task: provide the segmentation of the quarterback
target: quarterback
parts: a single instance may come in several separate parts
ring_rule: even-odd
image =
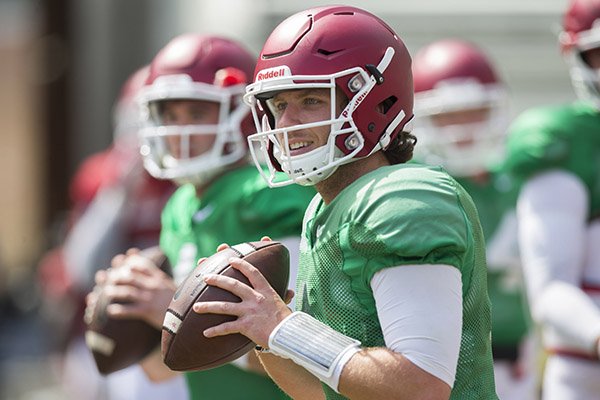
[[[246,88],[245,100],[251,105],[258,133],[248,137],[255,161],[267,160],[268,170],[259,169],[271,186],[278,187],[293,183],[315,187],[318,192],[305,213],[300,248],[300,262],[296,291],[295,313],[290,310],[253,265],[236,258],[230,262],[250,279],[251,287],[225,277],[208,275],[205,282],[231,291],[243,300],[239,303],[206,302],[194,304],[195,312],[236,314],[236,320],[203,331],[209,337],[240,331],[259,346],[257,352],[271,377],[294,399],[365,399],[418,398],[495,399],[490,336],[490,306],[486,288],[484,239],[475,208],[466,191],[442,169],[405,164],[411,158],[415,139],[409,132],[413,113],[413,88],[410,56],[403,42],[385,22],[368,12],[348,5],[313,8],[293,15],[276,27],[265,43],[257,63],[254,82]]]
[[[252,77],[255,61],[254,57],[238,43],[225,38],[192,34],[184,34],[173,39],[153,59],[146,85],[139,96],[145,127],[140,131],[141,149],[146,170],[155,177],[176,182],[179,186],[162,211],[160,245],[174,267],[174,282],[152,265],[136,265],[128,275],[120,273],[119,265],[126,262],[127,254],[113,258],[114,267],[109,273],[114,274],[114,299],[133,301],[127,305],[115,305],[108,311],[116,318],[140,317],[161,330],[165,312],[178,284],[195,268],[198,259],[212,255],[221,242],[235,243],[259,240],[265,232],[286,244],[297,259],[302,216],[315,191],[311,188],[293,187],[271,190],[255,168],[248,164],[246,134],[253,132],[250,110],[242,101],[245,86]],[[275,399],[288,397],[268,378],[253,352],[236,363],[205,371],[186,373],[191,399]],[[155,381],[174,374],[165,366],[158,353],[141,363]]]

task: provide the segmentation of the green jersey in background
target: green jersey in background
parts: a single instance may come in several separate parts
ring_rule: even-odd
[[[179,282],[194,269],[199,258],[214,254],[218,245],[225,242],[231,245],[249,241],[259,241],[262,236],[269,236],[275,240],[299,236],[301,232],[302,217],[308,204],[315,193],[313,188],[294,185],[273,189],[269,188],[254,166],[246,166],[226,173],[210,185],[201,198],[197,198],[195,186],[185,184],[175,192],[163,210],[160,245],[174,267],[175,281]],[[228,364],[211,370],[186,373],[191,400],[260,400],[289,398],[267,377]]]
[[[526,299],[518,249],[518,233],[515,209],[516,201],[515,185],[507,175],[491,172],[485,176],[478,179],[468,178],[456,178],[470,195],[477,208],[486,241],[486,247],[488,271],[488,289],[492,310],[492,339],[494,358],[514,361],[518,358],[519,347],[530,327],[530,321]]]
[[[505,166],[505,171],[513,176],[517,181],[521,183],[537,173],[553,169],[560,169],[570,172],[579,177],[588,190],[590,208],[589,213],[590,219],[600,216],[600,112],[591,105],[581,102],[577,102],[569,105],[543,107],[526,111],[511,126],[508,141],[508,154]]]

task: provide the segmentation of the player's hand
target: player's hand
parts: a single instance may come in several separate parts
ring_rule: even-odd
[[[226,290],[239,297],[242,301],[238,303],[214,301],[210,302],[198,302],[193,305],[193,310],[199,314],[208,313],[232,315],[238,319],[204,330],[203,334],[207,337],[213,337],[236,333],[240,333],[247,337],[260,346],[267,347],[269,335],[273,330],[291,311],[257,268],[244,260],[235,257],[230,259],[230,265],[246,276],[252,286],[246,285],[238,280],[217,274],[207,274],[204,278],[206,283]]]
[[[107,283],[109,275],[111,272],[111,268],[99,270],[95,273],[94,279],[95,281],[95,285],[92,291],[86,295],[85,300],[86,306],[84,314],[84,322],[89,324],[91,317],[99,296],[105,284]],[[116,268],[121,266],[126,256],[121,254],[114,257],[111,261],[111,266],[114,266]],[[130,251],[135,251],[138,249],[131,249]]]
[[[109,269],[107,280],[103,289],[111,302],[125,303],[127,304],[110,304],[107,308],[107,314],[114,318],[140,318],[161,330],[165,312],[177,288],[173,280],[150,260],[136,253],[131,253],[119,260],[118,267]]]

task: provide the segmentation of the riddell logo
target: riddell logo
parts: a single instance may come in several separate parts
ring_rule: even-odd
[[[287,66],[278,66],[280,67],[275,67],[259,71],[256,76],[256,82],[268,79],[276,78],[286,76],[290,76],[291,74],[290,68]]]
[[[362,102],[365,98],[369,92],[365,92],[358,97],[354,99],[353,98],[353,102],[351,110],[355,110]],[[348,115],[348,109],[347,109],[343,111],[342,115],[343,117],[347,117]]]

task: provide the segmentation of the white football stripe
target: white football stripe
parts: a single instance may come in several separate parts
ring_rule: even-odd
[[[249,254],[255,251],[256,251],[253,247],[246,243],[242,243],[237,245],[232,246],[232,248],[239,252],[243,254],[244,257]]]
[[[90,350],[96,351],[106,356],[110,356],[113,352],[115,348],[116,344],[114,340],[108,337],[93,331],[89,330],[85,334],[85,340],[87,345]]]
[[[176,334],[182,322],[182,320],[177,316],[168,310],[167,310],[163,324],[163,327],[174,334]]]

